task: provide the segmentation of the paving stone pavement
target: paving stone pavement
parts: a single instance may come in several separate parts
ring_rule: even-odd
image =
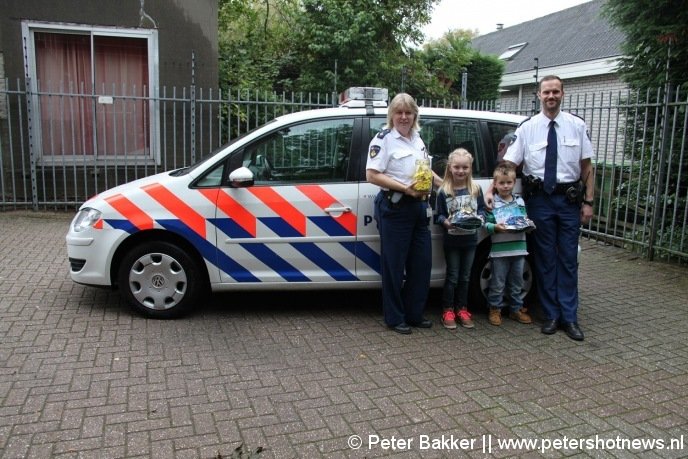
[[[476,329],[448,331],[438,325],[437,292],[428,311],[436,326],[402,337],[383,328],[378,292],[248,293],[214,295],[190,317],[173,321],[147,320],[127,308],[116,292],[77,285],[69,279],[64,239],[71,214],[15,211],[0,214],[0,459],[31,458],[229,458],[242,443],[249,450],[264,449],[259,458],[470,457],[625,457],[688,458],[688,267],[647,262],[624,250],[582,240],[580,322],[587,339],[579,344],[561,333],[543,336],[536,325],[522,325],[506,319],[501,327],[489,326],[484,314],[476,314]],[[360,449],[350,447],[360,439]]]

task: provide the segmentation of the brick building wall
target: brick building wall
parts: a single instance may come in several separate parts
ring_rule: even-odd
[[[620,163],[623,149],[623,136],[619,134],[619,129],[624,126],[625,118],[623,111],[619,110],[619,99],[625,97],[628,93],[628,86],[615,75],[601,75],[571,81],[569,85],[565,81],[565,90],[566,98],[562,105],[563,109],[581,116],[586,122],[589,128],[592,141],[595,148],[597,162]]]
[[[568,79],[564,81],[564,87],[565,97],[562,103],[562,109],[576,114],[585,120],[588,125],[598,161],[611,162],[619,160],[622,149],[618,134],[619,127],[623,126],[624,116],[619,112],[618,105],[619,98],[626,96],[628,87],[614,74],[596,76],[574,79]],[[530,115],[539,111],[539,106],[534,105],[536,85],[523,85],[519,104],[519,90],[504,92],[498,103],[498,111]]]

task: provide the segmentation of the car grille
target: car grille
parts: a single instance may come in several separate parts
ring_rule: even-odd
[[[77,259],[69,257],[70,268],[72,272],[78,272],[82,270],[85,264],[86,260],[82,259]]]

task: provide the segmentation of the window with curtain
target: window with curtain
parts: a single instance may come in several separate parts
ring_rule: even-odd
[[[40,114],[40,137],[43,156],[103,158],[115,156],[150,156],[150,133],[148,44],[146,38],[51,31],[35,31],[34,36],[36,71],[36,84]]]

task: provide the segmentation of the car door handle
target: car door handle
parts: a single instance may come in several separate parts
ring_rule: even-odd
[[[344,207],[329,207],[324,209],[325,212],[330,213],[347,213],[351,212],[351,207],[347,206],[342,206]]]

